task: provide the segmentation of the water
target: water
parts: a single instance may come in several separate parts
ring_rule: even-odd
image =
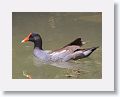
[[[29,13],[23,12],[25,13],[19,12],[14,12],[12,15],[12,30],[13,28],[12,35],[12,78],[15,79],[25,79],[29,78],[23,74],[29,75],[34,79],[98,79],[102,78],[102,15],[101,13],[93,12],[88,13],[83,12],[75,13],[43,13],[39,12]],[[61,63],[45,63],[41,62],[34,57],[33,54],[33,43],[29,42],[22,44],[21,45],[21,40],[22,40],[31,32],[37,32],[41,35],[43,42],[43,48],[47,50],[54,50],[62,47],[80,36],[84,41],[88,41],[87,42],[83,47],[83,48],[87,48],[96,46],[100,47],[95,51],[88,57],[80,60]]]

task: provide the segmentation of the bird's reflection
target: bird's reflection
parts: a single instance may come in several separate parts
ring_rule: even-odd
[[[73,61],[67,62],[57,62],[47,61],[43,61],[33,56],[33,62],[35,66],[40,67],[44,65],[49,65],[54,66],[60,68],[74,69],[78,68],[79,66],[79,68],[83,66],[82,63],[79,62],[79,64],[74,61],[73,63]]]

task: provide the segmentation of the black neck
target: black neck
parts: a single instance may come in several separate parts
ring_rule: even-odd
[[[43,50],[42,47],[42,41],[38,40],[37,40],[35,41],[34,42],[34,48],[40,48],[38,49]]]

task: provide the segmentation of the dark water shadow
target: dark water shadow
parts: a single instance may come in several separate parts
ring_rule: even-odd
[[[87,69],[85,67],[89,64],[95,64],[94,60],[89,58],[87,58],[89,59],[85,61],[84,59],[84,63],[82,60],[82,62],[77,60],[77,61],[72,60],[74,61],[64,62],[57,62],[47,61],[43,61],[33,56],[32,60],[33,58],[33,65],[39,68],[41,68],[43,66],[48,65],[63,69],[79,69],[77,68],[83,69]],[[88,64],[88,62],[89,62],[89,63]]]

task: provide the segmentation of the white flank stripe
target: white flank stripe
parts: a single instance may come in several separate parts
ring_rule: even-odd
[[[67,51],[65,50],[63,50],[59,52],[54,52],[49,55],[52,55],[53,56],[61,54]]]

